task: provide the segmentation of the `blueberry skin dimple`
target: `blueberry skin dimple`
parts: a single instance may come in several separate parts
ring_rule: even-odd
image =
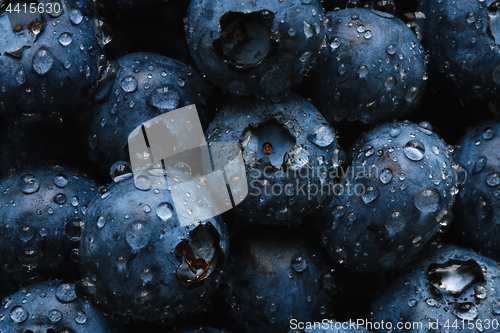
[[[56,1],[41,0],[36,2],[45,9],[51,3],[52,13],[24,14],[24,9],[19,12],[3,12],[0,16],[0,74],[2,80],[0,87],[0,115],[19,121],[32,122],[56,118],[72,112],[84,104],[97,84],[100,68],[102,51],[98,35],[102,35],[97,23],[99,17],[87,0],[79,1],[72,0]],[[12,4],[20,3],[23,9],[23,2],[19,1]],[[57,13],[55,8],[61,8]],[[57,2],[60,6],[54,7]],[[4,6],[3,11],[8,8]]]
[[[402,117],[417,107],[426,85],[424,78],[426,67],[424,60],[424,49],[413,32],[399,19],[393,16],[383,17],[367,9],[353,8],[326,13],[326,43],[317,59],[317,68],[312,71],[306,81],[307,88],[314,102],[330,122],[345,120],[367,123],[373,123],[389,117]]]
[[[23,332],[60,332],[83,333],[87,332],[102,333],[117,333],[122,331],[109,322],[100,309],[78,291],[74,283],[69,281],[56,280],[32,285],[23,288],[11,296],[4,298],[0,310],[0,333]]]
[[[459,237],[476,250],[483,251],[495,259],[500,259],[500,231],[498,226],[500,205],[500,157],[499,153],[500,137],[500,122],[496,119],[474,127],[458,143],[455,156],[455,160],[463,166],[467,173],[467,179],[457,197],[457,202],[455,206],[456,220],[453,225],[453,230],[459,233]]]
[[[231,239],[232,243],[231,255],[227,269],[229,280],[229,302],[233,309],[236,322],[235,332],[259,332],[263,333],[286,332],[290,327],[292,318],[300,322],[320,321],[325,318],[331,318],[338,288],[341,288],[337,271],[333,269],[327,255],[314,237],[310,237],[305,230],[280,227],[258,226],[254,225],[241,230],[239,234]]]
[[[457,175],[451,153],[453,147],[448,145],[434,133],[430,124],[424,121],[418,125],[406,121],[380,125],[367,133],[356,142],[351,150],[352,162],[349,168],[340,169],[339,177],[343,178],[340,183],[334,185],[334,196],[332,202],[324,211],[323,240],[328,249],[332,260],[340,262],[353,269],[368,272],[379,272],[394,269],[410,261],[439,230],[444,232],[453,218],[452,209],[457,191]]]
[[[94,295],[97,301],[116,315],[130,318],[136,321],[168,322],[190,315],[203,308],[217,285],[228,254],[228,237],[221,217],[217,216],[195,224],[186,224],[180,219],[170,190],[157,188],[159,178],[152,175],[163,170],[154,168],[138,177],[138,183],[131,177],[101,190],[101,195],[91,202],[85,220],[85,225],[80,246],[80,270],[83,278],[82,284],[87,292]],[[186,195],[186,200],[190,203],[206,202],[198,204],[200,209],[210,210],[215,206],[206,193],[192,183],[193,187]],[[168,169],[170,176],[184,182],[194,179],[177,170]],[[167,186],[178,186],[174,183]]]
[[[284,225],[295,222],[312,213],[320,205],[326,205],[331,195],[329,188],[335,168],[338,164],[342,154],[337,142],[335,131],[314,106],[298,95],[291,94],[279,104],[251,99],[239,99],[228,104],[217,114],[206,133],[208,141],[237,143],[241,147],[246,171],[248,187],[248,196],[233,209],[244,220],[261,224]]]
[[[500,4],[497,0],[474,1],[463,0],[451,1],[430,0],[424,1],[421,9],[426,17],[426,27],[424,44],[430,55],[430,64],[436,74],[452,87],[458,96],[489,100],[499,100],[500,84],[500,45]]]
[[[73,276],[78,270],[76,262],[83,218],[87,210],[87,206],[97,193],[97,186],[87,176],[67,167],[53,166],[28,167],[0,180],[0,212],[1,216],[0,231],[0,253],[5,254],[0,257],[0,274],[1,280],[0,295],[10,294],[17,290],[17,286],[47,279],[51,276],[56,277],[69,275]]]
[[[304,75],[313,64],[324,37],[323,18],[323,10],[318,0],[295,0],[279,1],[257,0],[229,1],[223,0],[193,0],[189,7],[186,24],[187,40],[194,60],[202,72],[210,80],[221,88],[237,96],[250,95],[261,96],[269,96],[275,100],[281,100]]]
[[[137,127],[143,123],[162,114],[188,105],[195,104],[204,130],[213,116],[207,104],[210,100],[211,96],[209,88],[201,76],[188,66],[178,61],[154,53],[134,53],[119,58],[117,62],[112,63],[106,78],[102,83],[94,96],[97,100],[94,113],[89,123],[82,126],[83,140],[91,160],[107,175],[111,166],[118,161],[129,160],[127,144],[129,134]]]
[[[415,333],[420,332],[482,332],[487,331],[487,324],[496,322],[500,313],[500,308],[498,301],[500,294],[498,277],[500,273],[497,262],[468,249],[450,245],[434,245],[432,250],[424,253],[392,282],[378,299],[373,301],[371,322],[378,322],[382,320],[387,324],[392,323],[393,332]],[[407,329],[396,328],[399,321],[408,324]],[[387,333],[385,329],[374,329],[373,333]],[[421,322],[422,326],[418,327]]]

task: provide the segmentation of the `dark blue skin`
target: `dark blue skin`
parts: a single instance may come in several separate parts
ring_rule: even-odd
[[[430,64],[438,76],[454,89],[457,95],[478,99],[491,100],[499,100],[500,84],[500,68],[498,64],[500,60],[499,48],[500,40],[500,27],[498,3],[494,0],[476,1],[461,0],[453,1],[428,0],[423,2],[421,9],[426,16],[425,39],[425,46],[430,53]]]
[[[334,185],[335,195],[331,203],[324,211],[323,240],[328,249],[332,260],[344,263],[347,267],[364,272],[378,272],[392,270],[410,261],[440,228],[443,232],[454,216],[451,212],[457,190],[456,174],[451,153],[452,147],[448,145],[434,133],[429,123],[424,122],[418,125],[405,121],[380,125],[367,133],[356,142],[351,150],[352,162],[349,168],[340,169],[339,177],[343,178],[340,183]]]
[[[85,175],[70,168],[55,166],[40,166],[22,169],[11,175],[0,180],[0,190],[3,194],[0,199],[0,212],[1,216],[0,231],[0,252],[5,254],[0,258],[0,277],[1,281],[0,294],[5,296],[16,291],[18,286],[45,280],[50,277],[73,276],[77,270],[76,261],[81,232],[82,219],[87,211],[87,206],[97,193],[97,186]]]
[[[86,333],[90,332],[97,333],[118,333],[123,331],[116,327],[116,323],[112,323],[104,315],[101,309],[80,293],[73,282],[58,280],[28,286],[3,300],[0,310],[0,333],[36,333],[40,332],[53,333]]]
[[[424,78],[426,67],[424,60],[424,49],[413,32],[399,19],[382,12],[361,8],[354,8],[326,13],[326,46],[323,47],[317,60],[318,66],[311,73],[306,85],[314,102],[330,122],[344,120],[371,123],[391,117],[402,117],[417,107],[426,85]]]
[[[355,321],[339,322],[332,320],[330,321],[322,321],[316,324],[316,326],[312,326],[308,329],[306,325],[304,329],[292,329],[287,333],[370,333],[362,326],[358,326]],[[353,327],[356,329],[351,329]]]
[[[193,58],[200,69],[208,79],[223,89],[237,96],[254,95],[259,97],[268,96],[275,100],[281,100],[304,75],[312,66],[324,37],[323,22],[324,13],[318,0],[297,0],[279,1],[257,0],[229,1],[223,0],[192,0],[188,11],[186,28],[187,39]]]
[[[498,152],[500,141],[500,121],[492,120],[471,129],[458,143],[455,156],[455,160],[462,165],[467,172],[467,179],[460,190],[455,207],[456,220],[453,225],[454,231],[458,233],[460,238],[468,245],[479,251],[483,251],[495,259],[500,259],[500,250],[499,215],[500,207],[499,190],[500,162]]]
[[[102,35],[96,24],[98,16],[88,1],[63,0],[58,2],[62,12],[49,14],[45,13],[25,14],[22,1],[13,2],[13,6],[21,2],[22,13],[13,12],[0,15],[0,36],[0,75],[1,79],[0,100],[0,116],[24,122],[34,122],[50,119],[56,119],[62,115],[69,114],[84,104],[97,84],[100,68],[103,62],[100,35]],[[47,9],[48,2],[54,5],[55,1],[41,0],[27,3],[28,11],[30,3],[37,3]],[[5,3],[1,13],[8,8]]]
[[[164,113],[189,105],[196,104],[197,109],[202,125],[206,128],[212,115],[207,103],[211,97],[209,88],[201,76],[188,66],[178,61],[157,54],[147,53],[133,53],[120,58],[117,62],[112,63],[107,76],[95,97],[96,101],[95,111],[89,123],[83,126],[83,138],[91,159],[104,173],[108,174],[110,168],[115,161],[129,160],[127,144],[128,137],[131,131],[143,123]]]
[[[231,239],[232,243],[232,253],[227,270],[230,282],[229,301],[233,309],[236,320],[236,326],[232,331],[245,333],[256,332],[266,333],[287,332],[290,328],[292,318],[298,321],[320,321],[325,318],[331,318],[332,311],[339,282],[339,278],[328,259],[326,254],[314,237],[309,237],[306,230],[277,227],[250,226]]]
[[[372,322],[390,322],[393,326],[392,332],[416,333],[421,332],[483,332],[488,330],[487,323],[495,324],[500,313],[498,302],[500,295],[498,277],[500,273],[497,262],[489,258],[467,249],[450,245],[439,245],[431,251],[423,253],[419,260],[412,264],[394,280],[372,304]],[[412,328],[406,329],[397,329],[396,322],[417,323],[422,323],[423,329]],[[375,333],[387,333],[385,329],[374,330]],[[435,323],[433,327],[429,327],[429,322]],[[439,327],[435,324],[438,320]]]
[[[181,225],[170,191],[166,189],[159,189],[155,187],[157,179],[151,175],[156,171],[152,169],[146,175],[148,185],[137,186],[132,177],[110,185],[105,191],[90,204],[85,219],[85,225],[80,246],[80,267],[86,291],[92,294],[98,302],[118,316],[131,318],[136,321],[167,322],[191,315],[204,307],[217,285],[228,254],[228,238],[224,224],[220,216],[209,219],[197,224]],[[189,200],[206,200],[201,189],[193,188]],[[171,169],[172,176],[177,175],[181,181],[192,179],[181,172]]]
[[[329,188],[335,168],[339,163],[338,159],[341,154],[335,135],[335,131],[314,106],[298,95],[292,94],[280,103],[262,102],[251,99],[237,100],[226,105],[216,116],[206,133],[208,141],[239,143],[242,150],[246,170],[249,195],[233,209],[242,219],[260,224],[283,225],[298,221],[313,212],[320,205],[327,205],[330,196]],[[266,143],[271,143],[271,153],[265,153]]]

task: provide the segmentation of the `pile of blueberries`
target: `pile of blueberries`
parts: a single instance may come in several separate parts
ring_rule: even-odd
[[[483,332],[500,330],[500,9],[499,0],[0,0],[0,300],[0,333],[136,333],[141,332],[212,333]],[[234,209],[186,224],[186,214],[212,212],[216,203],[203,190],[206,179],[198,164],[155,161],[138,170],[129,158],[129,134],[146,128],[149,120],[194,104],[207,141],[225,149],[225,142],[239,146],[246,180],[225,177]],[[161,149],[160,145],[179,143],[148,141],[148,149]],[[182,202],[174,195],[180,185],[186,192]]]

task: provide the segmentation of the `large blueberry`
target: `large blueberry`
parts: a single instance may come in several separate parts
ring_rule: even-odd
[[[32,333],[36,332],[51,333],[84,333],[88,332],[99,333],[117,333],[122,331],[110,322],[98,307],[79,293],[74,283],[68,281],[55,280],[25,287],[11,296],[4,298],[0,310],[0,333]]]
[[[375,300],[372,306],[372,326],[367,324],[367,328],[379,333],[394,332],[405,332],[409,333],[426,332],[482,332],[490,330],[497,330],[500,307],[498,300],[500,296],[500,286],[498,278],[500,272],[497,262],[467,249],[449,245],[439,245],[431,251],[426,253],[405,272],[388,285],[382,296]],[[383,327],[379,326],[382,321],[385,323]],[[393,326],[391,331],[388,325]]]
[[[324,213],[323,239],[328,249],[332,260],[342,262],[347,266],[360,271],[384,271],[396,268],[412,259],[439,229],[444,230],[451,221],[453,215],[451,211],[457,190],[457,176],[451,154],[452,147],[448,145],[434,133],[430,123],[424,122],[417,125],[407,121],[379,125],[364,135],[356,142],[351,151],[352,163],[347,169],[340,168],[339,176],[343,180],[333,186],[334,198]]]
[[[202,125],[205,129],[211,117],[206,101],[211,97],[208,86],[200,75],[183,63],[157,54],[147,53],[133,53],[120,58],[114,63],[110,65],[108,75],[95,96],[97,100],[93,116],[89,123],[84,126],[83,133],[85,143],[92,161],[96,163],[106,174],[115,161],[129,160],[127,142],[129,134],[137,127],[149,120],[164,113],[192,104],[196,105]]]
[[[81,234],[82,219],[87,211],[87,206],[96,194],[97,188],[95,184],[83,174],[69,168],[56,166],[42,166],[25,168],[0,180],[0,214],[1,218],[0,227],[0,253],[5,254],[0,257],[0,294],[4,295],[13,293],[19,285],[27,284],[46,279],[51,276],[66,276],[77,271],[75,262]]]
[[[98,16],[87,0],[41,0],[37,1],[2,1],[3,5],[0,10],[0,75],[2,79],[0,85],[0,115],[17,120],[31,122],[48,119],[54,119],[77,109],[86,101],[97,84],[102,52],[100,42],[103,42]]]
[[[318,0],[295,0],[279,1],[257,0],[229,1],[223,0],[192,0],[187,15],[187,39],[193,58],[200,69],[210,80],[223,89],[240,96],[245,95],[269,96],[276,100],[281,100],[311,67],[324,38],[323,17],[323,10]]]
[[[299,220],[313,212],[315,208],[322,204],[327,204],[331,193],[330,188],[333,173],[341,155],[336,138],[335,131],[312,104],[297,95],[292,94],[280,103],[276,103],[246,99],[237,100],[230,103],[219,112],[207,131],[207,137],[209,141],[238,143],[242,149],[248,184],[248,195],[245,200],[236,206],[235,210],[242,218],[252,222],[267,224],[285,224]]]
[[[232,238],[232,251],[227,270],[230,282],[229,299],[237,322],[235,332],[259,332],[263,333],[286,332],[295,323],[317,321],[331,317],[339,280],[335,270],[333,270],[326,254],[315,238],[311,238],[304,230],[279,227],[250,226],[248,230],[242,229],[237,237]]]
[[[455,160],[462,165],[467,172],[467,179],[459,193],[455,207],[456,221],[453,226],[455,231],[460,232],[460,238],[468,244],[478,250],[485,250],[496,259],[500,259],[500,231],[499,226],[500,218],[499,214],[500,208],[500,160],[499,156],[500,132],[500,123],[497,119],[482,124],[471,129],[459,142],[456,151]]]
[[[479,98],[489,100],[498,100],[500,89],[500,2],[495,0],[472,1],[464,0],[449,1],[435,0],[423,1],[422,10],[426,17],[425,45],[430,53],[430,65],[441,78],[454,89],[457,94],[463,97]]]
[[[408,113],[416,107],[425,89],[426,65],[424,61],[424,49],[413,32],[398,18],[384,12],[361,8],[354,8],[326,13],[326,44],[322,49],[317,60],[318,65],[307,80],[308,88],[314,101],[329,121],[339,121],[345,119],[351,121],[361,121],[365,123],[372,123],[388,117],[400,117]]]
[[[101,190],[100,196],[90,203],[85,220],[85,225],[80,246],[80,269],[83,277],[82,284],[87,292],[94,294],[96,300],[116,315],[130,317],[137,321],[168,321],[187,316],[198,310],[202,309],[216,287],[228,252],[228,238],[225,227],[220,217],[186,223],[178,207],[174,205],[175,199],[171,193],[171,189],[192,179],[191,188],[187,189],[181,202],[201,210],[212,211],[214,206],[207,194],[197,187],[195,180],[181,172],[173,169],[168,170],[169,175],[177,179],[164,188],[158,185],[164,178],[156,176],[162,174],[164,169],[152,167],[145,173],[133,178],[123,179]],[[188,210],[189,214],[196,213]]]

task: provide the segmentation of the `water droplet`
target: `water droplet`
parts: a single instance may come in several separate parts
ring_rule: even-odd
[[[130,76],[127,76],[123,78],[121,82],[121,87],[123,90],[124,91],[128,93],[134,92],[137,88],[138,87],[138,83],[137,81],[134,77]]]
[[[16,73],[15,78],[15,79],[19,86],[20,85],[24,84],[26,81],[26,75],[24,70],[22,69],[21,69]]]
[[[157,208],[156,211],[157,216],[163,221],[165,222],[169,220],[173,215],[174,214],[174,210],[173,206],[170,203],[166,202],[162,202],[164,203],[160,203]]]
[[[66,187],[68,183],[68,180],[66,176],[62,174],[57,174],[54,179],[54,183],[57,187],[62,188]]]
[[[54,59],[50,52],[44,48],[40,48],[35,53],[33,57],[32,63],[32,67],[35,73],[40,74],[38,75],[43,75],[50,71],[54,62]]]
[[[81,237],[82,229],[84,225],[84,223],[82,219],[77,217],[73,217],[75,218],[70,219],[66,225],[66,234],[72,242],[73,241],[79,241]]]
[[[35,233],[35,229],[33,227],[29,226],[25,226],[20,229],[20,239],[24,242],[26,242],[30,240],[34,237]]]
[[[65,203],[67,200],[67,199],[66,195],[62,193],[59,193],[54,196],[54,202],[61,205]]]
[[[358,33],[362,33],[366,31],[366,27],[364,25],[361,25],[357,26],[356,30]]]
[[[24,322],[28,318],[29,314],[27,310],[26,310],[21,306],[16,306],[12,308],[10,312],[10,316],[13,321],[17,323],[21,323]]]
[[[413,86],[407,90],[405,97],[405,99],[408,103],[412,103],[415,100],[419,93],[419,89],[417,87]]]
[[[69,11],[69,16],[72,23],[76,25],[80,24],[83,19],[83,16],[80,10],[76,8],[73,8],[73,9]]]
[[[103,228],[105,225],[107,221],[105,217],[101,216],[98,217],[96,222],[99,229]]]
[[[373,202],[380,194],[379,190],[376,188],[371,186],[365,189],[367,190],[361,196],[362,199],[365,204],[367,204]]]
[[[75,284],[66,282],[62,282],[57,286],[56,290],[55,295],[58,300],[62,303],[69,303],[74,301],[77,299],[77,295],[75,289]]]
[[[59,310],[55,309],[51,310],[50,310],[48,314],[48,317],[51,322],[56,323],[60,321],[61,320],[63,315],[62,314]]]
[[[129,178],[133,175],[131,166],[129,163],[122,161],[118,161],[114,163],[110,169],[110,175],[114,182],[118,183],[125,180]]]
[[[151,189],[152,184],[150,179],[147,176],[141,175],[142,176],[134,177],[134,184],[136,188],[143,191],[147,191]]]
[[[62,33],[58,38],[60,44],[64,46],[67,46],[71,44],[73,40],[72,35],[66,32],[64,33]]]
[[[384,85],[387,89],[391,89],[395,87],[397,83],[397,79],[393,76],[389,75],[391,76],[387,76],[384,81]]]
[[[78,310],[76,313],[77,315],[75,319],[75,322],[78,324],[82,325],[86,322],[87,318],[87,317],[84,311]]]
[[[303,24],[304,36],[305,34],[306,38],[311,38],[315,34],[316,30],[313,25],[304,21]]]
[[[308,135],[308,140],[314,144],[320,147],[326,147],[330,145],[335,139],[335,133],[334,129],[327,125],[321,124],[314,127],[313,132],[312,134]]]
[[[387,169],[382,170],[382,171],[379,176],[380,181],[384,184],[387,184],[392,180],[393,174],[391,170],[386,168]]]
[[[307,259],[301,254],[296,254],[292,257],[291,262],[291,266],[294,271],[298,273],[303,272],[307,267]]]
[[[406,224],[406,217],[401,211],[395,210],[389,214],[385,225],[387,230],[391,233],[396,233],[404,229],[404,228]]]
[[[483,138],[486,140],[490,140],[494,137],[495,133],[495,129],[494,131],[491,127],[488,127],[484,129],[483,134]]]
[[[129,224],[126,231],[126,239],[128,243],[131,247],[135,249],[139,249],[145,247],[149,242],[151,238],[151,229],[149,225],[138,221],[136,221]]]
[[[386,47],[386,51],[389,55],[393,55],[397,52],[396,47],[392,44],[391,44]]]
[[[473,12],[469,12],[466,16],[466,22],[470,24],[474,23],[476,20],[475,14]]]
[[[28,194],[34,193],[38,191],[40,187],[40,184],[34,175],[29,174],[22,176],[20,184],[20,188],[23,193]]]
[[[148,104],[159,109],[161,111],[170,111],[176,109],[180,105],[181,101],[181,96],[178,90],[174,87],[170,85],[166,84],[153,90],[153,91],[147,98]]]
[[[415,307],[417,305],[417,301],[415,299],[411,299],[408,303],[408,306],[411,307]]]
[[[499,185],[500,183],[500,174],[496,173],[491,173],[487,175],[486,180],[486,184],[492,187],[495,187]]]
[[[410,140],[406,145],[404,149],[404,155],[409,159],[413,161],[419,161],[423,159],[425,152],[425,148],[424,144],[420,141],[416,140]]]
[[[361,78],[365,77],[368,73],[368,67],[364,65],[360,65],[357,69],[357,73],[359,76]]]
[[[438,210],[441,201],[441,197],[439,193],[436,188],[430,187],[424,187],[418,191],[414,196],[413,200],[415,207],[425,214],[434,212]]]
[[[482,156],[478,158],[478,159],[475,163],[472,173],[475,174],[476,174],[482,171],[485,167],[487,163],[487,157],[483,156]]]

